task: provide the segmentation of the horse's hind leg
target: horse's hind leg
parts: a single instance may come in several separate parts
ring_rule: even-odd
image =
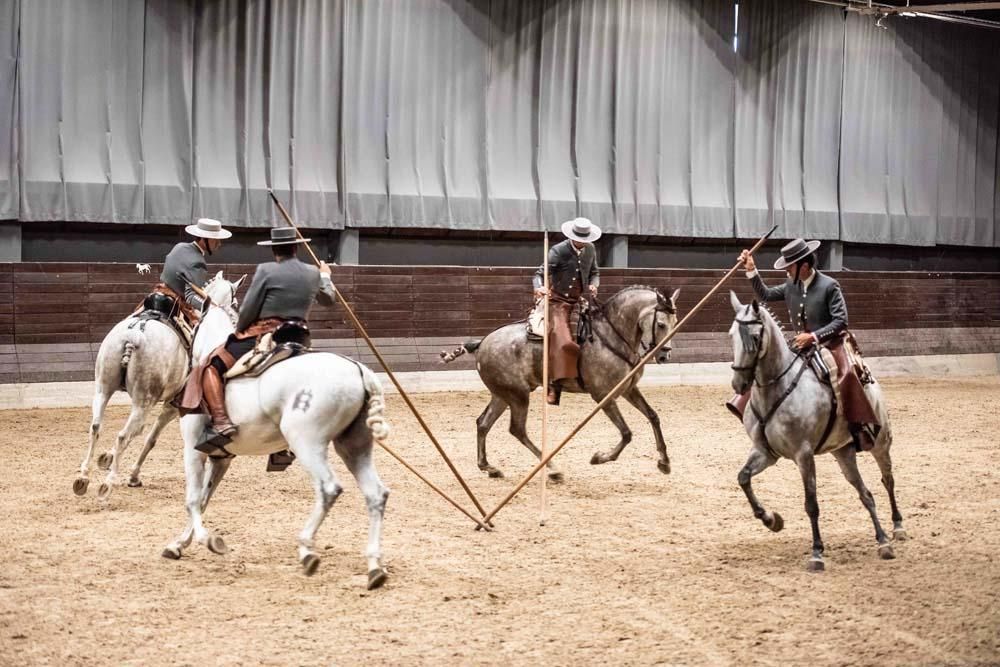
[[[183,550],[189,546],[193,537],[215,554],[227,553],[228,549],[221,537],[212,535],[204,526],[202,515],[207,502],[206,493],[210,494],[208,481],[216,475],[214,466],[217,462],[213,462],[213,472],[206,479],[206,472],[208,467],[208,456],[192,447],[185,446],[184,455],[186,486],[186,495],[185,504],[189,519],[188,524],[177,539],[166,546],[161,555],[166,558],[179,559]],[[219,470],[219,478],[228,468],[228,461],[223,461],[223,465]]]
[[[489,432],[497,420],[507,408],[507,402],[493,394],[489,403],[477,420],[477,456],[479,469],[486,472],[490,478],[500,478],[504,476],[500,470],[489,464],[486,451],[486,439]]]
[[[762,521],[764,525],[774,532],[782,530],[784,523],[782,517],[776,512],[767,512],[755,496],[752,487],[752,478],[775,463],[777,461],[759,449],[754,448],[744,466],[738,475],[738,482],[745,494],[756,518]]]
[[[140,470],[147,456],[156,443],[159,436],[162,431],[178,414],[178,410],[168,403],[164,403],[160,413],[154,425],[145,440],[143,448],[138,458],[131,471],[128,487],[141,487],[142,483],[139,477]]]
[[[315,436],[310,437],[302,436],[296,437],[286,433],[286,439],[301,465],[312,476],[315,492],[315,504],[312,512],[299,536],[298,558],[307,577],[313,575],[319,567],[320,557],[314,550],[314,540],[320,526],[337,499],[343,490],[331,468],[327,459],[328,443],[316,440]]]
[[[880,443],[871,451],[880,469],[883,484],[888,494],[891,508],[893,525],[893,539],[899,541],[907,540],[907,534],[903,526],[901,513],[898,508],[894,488],[894,479],[890,454],[891,434],[887,434],[884,446]]]
[[[891,559],[895,557],[894,551],[878,519],[874,498],[864,483],[857,465],[855,449],[849,445],[832,452],[837,460],[843,474],[848,481],[857,491],[861,502],[870,514],[875,530],[875,535],[878,545],[879,556],[884,559]]]
[[[630,442],[632,438],[632,434],[619,409],[615,401],[611,400],[605,405],[603,410],[607,416],[618,429],[621,437],[620,441],[611,452],[607,453],[599,452],[595,452],[592,456],[590,463],[595,465],[617,460],[619,456],[624,449]]]
[[[381,534],[385,508],[390,491],[382,482],[373,463],[371,434],[364,420],[359,418],[354,423],[347,433],[334,441],[335,449],[354,477],[365,498],[369,521],[368,541],[365,554],[367,561],[368,583],[367,588],[371,590],[380,587],[386,580],[388,575],[381,562]]]
[[[100,435],[101,425],[107,405],[114,390],[107,390],[98,384],[92,403],[92,419],[90,427],[89,442],[85,455],[81,464],[79,476],[73,483],[73,491],[78,495],[85,495],[89,484],[89,473],[94,451]]]
[[[110,455],[110,463],[106,478],[99,488],[98,495],[102,500],[106,500],[110,494],[113,485],[117,477],[118,467],[121,457],[134,437],[142,431],[145,423],[147,406],[136,403],[133,403],[131,411],[124,427],[118,434],[115,446]]]
[[[636,387],[623,394],[624,398],[645,416],[650,423],[653,429],[656,446],[659,458],[657,466],[660,471],[665,474],[670,474],[670,464],[665,442],[662,432],[658,415],[652,408]]]
[[[513,400],[509,402],[511,412],[510,423],[510,433],[516,438],[539,459],[541,459],[541,452],[528,437],[526,429],[526,424],[528,409],[528,401],[525,397],[523,400]],[[563,479],[563,475],[551,459],[548,464],[548,475],[549,479],[555,482],[561,482]]]

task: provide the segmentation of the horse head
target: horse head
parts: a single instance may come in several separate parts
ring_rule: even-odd
[[[605,304],[604,313],[611,319],[615,319],[626,328],[621,331],[616,326],[615,331],[643,356],[676,327],[678,321],[676,303],[680,290],[674,290],[668,298],[659,289],[640,285],[635,285],[621,290]],[[660,348],[654,358],[656,363],[663,364],[669,360],[672,347],[668,344]],[[625,329],[635,327],[630,331]]]
[[[750,388],[755,379],[760,362],[765,358],[771,348],[772,341],[776,336],[780,338],[780,328],[768,309],[754,300],[749,304],[742,304],[734,292],[730,291],[730,301],[735,313],[735,317],[729,332],[732,340],[734,361],[731,367],[733,371],[732,387],[736,392],[741,394]]]
[[[221,270],[207,282],[203,290],[207,297],[201,320],[197,328],[192,345],[193,358],[200,359],[202,355],[213,350],[225,341],[229,334],[234,331],[238,317],[238,300],[236,296],[238,289],[246,278],[245,274],[233,283],[225,279]]]

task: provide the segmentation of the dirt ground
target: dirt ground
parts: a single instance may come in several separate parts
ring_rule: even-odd
[[[159,552],[185,525],[179,430],[172,424],[146,464],[141,490],[119,486],[104,506],[94,496],[102,475],[94,473],[88,496],[76,498],[70,488],[85,443],[88,409],[0,411],[0,510],[4,517],[0,540],[0,664],[414,664],[510,663],[956,665],[1000,664],[1000,378],[953,381],[885,383],[894,424],[897,489],[910,540],[896,544],[897,560],[879,561],[869,517],[830,456],[817,462],[826,573],[805,572],[810,537],[799,473],[784,461],[754,480],[759,498],[785,517],[785,531],[774,535],[755,520],[735,479],[749,446],[740,425],[720,407],[728,395],[723,387],[673,387],[646,390],[665,426],[673,473],[658,473],[651,430],[631,407],[622,407],[636,437],[618,462],[591,467],[589,457],[617,440],[613,426],[600,414],[559,456],[566,482],[549,488],[550,521],[540,528],[537,482],[498,515],[496,532],[484,534],[381,451],[377,456],[380,473],[391,489],[383,544],[390,580],[382,590],[366,592],[363,552],[367,524],[361,496],[339,459],[335,467],[346,489],[318,535],[323,560],[315,577],[304,577],[295,558],[295,540],[314,499],[302,469],[267,474],[260,458],[237,459],[205,517],[232,549],[220,557],[195,544],[180,562],[165,560]],[[488,510],[533,465],[530,456],[499,422],[490,440],[491,462],[507,472],[507,479],[486,479],[475,466],[475,418],[486,403],[485,393],[416,395],[415,401]],[[400,399],[390,396],[388,410],[395,429],[391,444],[471,508]],[[552,437],[567,433],[593,404],[570,395],[553,414]],[[865,455],[861,468],[887,526],[892,525],[875,462]],[[104,437],[120,428],[126,410],[110,409]],[[138,452],[135,444],[125,456],[126,470]],[[534,412],[532,435],[538,435],[540,415]]]

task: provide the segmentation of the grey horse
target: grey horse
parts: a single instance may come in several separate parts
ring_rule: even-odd
[[[734,352],[732,388],[740,394],[752,386],[750,402],[744,416],[744,426],[752,442],[751,454],[737,477],[756,517],[775,533],[785,526],[782,517],[776,512],[766,511],[754,494],[751,483],[753,477],[783,458],[793,460],[799,468],[805,488],[805,509],[810,519],[813,539],[812,553],[806,568],[816,572],[824,569],[823,546],[818,524],[819,510],[816,493],[815,454],[833,453],[846,479],[856,490],[873,523],[879,556],[885,560],[896,557],[893,546],[880,524],[871,492],[866,488],[857,466],[856,453],[846,421],[834,412],[833,389],[812,368],[809,361],[811,354],[796,353],[786,344],[780,327],[769,310],[755,301],[747,305],[742,304],[732,291],[729,298],[736,314],[730,333]],[[882,426],[871,453],[878,464],[890,501],[896,541],[907,539],[896,500],[890,453],[892,430],[880,387],[877,382],[864,387]]]
[[[602,400],[653,345],[667,335],[677,325],[676,302],[679,289],[668,298],[656,288],[632,285],[618,292],[601,305],[590,309],[592,325],[592,341],[582,346],[579,365],[583,386],[574,381],[564,382],[563,391],[573,393],[588,393],[596,401]],[[450,353],[441,352],[442,362],[447,363],[468,352],[475,352],[478,374],[493,396],[477,421],[478,467],[492,477],[503,477],[502,472],[489,463],[486,454],[486,438],[492,426],[509,406],[510,410],[510,433],[538,458],[541,452],[529,438],[525,428],[530,394],[542,383],[542,342],[528,337],[526,325],[521,321],[501,327],[480,340],[467,343]],[[655,436],[659,471],[669,474],[670,464],[658,416],[639,391],[640,371],[619,393],[649,420]],[[614,399],[602,409],[620,431],[621,440],[610,453],[596,452],[591,459],[592,465],[616,460],[633,436]],[[665,345],[655,356],[656,363],[667,363],[671,348]],[[550,480],[559,481],[562,476],[551,460],[548,465]]]

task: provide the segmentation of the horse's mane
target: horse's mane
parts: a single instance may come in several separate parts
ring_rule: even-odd
[[[614,299],[626,293],[634,291],[651,291],[656,294],[659,304],[665,307],[670,312],[675,312],[674,304],[672,302],[661,290],[655,287],[641,284],[635,284],[623,288],[603,302],[598,302],[600,314],[606,315],[606,306]],[[666,289],[669,293],[669,288]]]

